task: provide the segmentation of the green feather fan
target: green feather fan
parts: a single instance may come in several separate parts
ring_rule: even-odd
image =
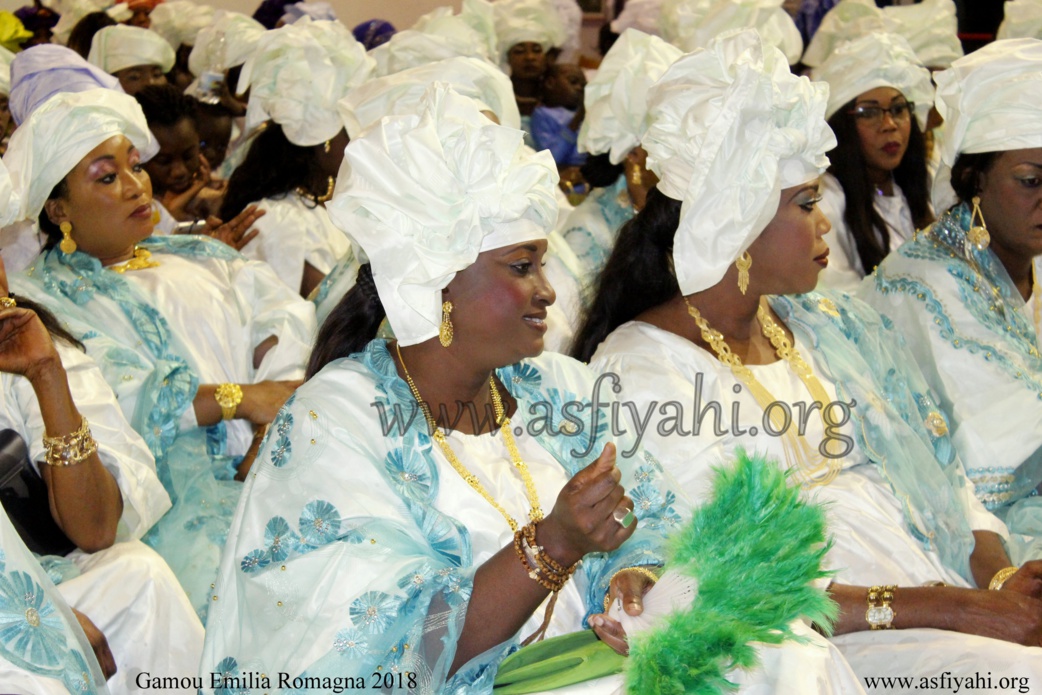
[[[829,575],[820,568],[828,547],[824,510],[801,500],[798,487],[788,486],[785,474],[776,465],[758,457],[751,459],[740,449],[734,467],[717,471],[711,500],[695,511],[693,519],[672,537],[665,569],[695,578],[699,593],[690,608],[674,612],[653,629],[631,638],[625,674],[628,692],[641,695],[710,694],[736,689],[725,677],[729,669],[756,667],[757,657],[753,642],[772,644],[795,638],[788,625],[801,616],[829,629],[838,609],[823,590],[812,588],[811,583]]]

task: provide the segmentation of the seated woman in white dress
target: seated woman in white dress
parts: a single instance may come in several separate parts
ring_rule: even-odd
[[[581,262],[581,277],[587,300],[592,285],[612,250],[619,228],[644,206],[647,193],[656,183],[654,175],[646,169],[646,154],[640,146],[640,138],[646,113],[646,91],[683,52],[655,36],[651,36],[631,28],[623,33],[613,45],[584,91],[585,116],[578,137],[578,149],[590,154],[583,169],[584,176],[595,189],[569,215],[563,227],[564,239]]]
[[[592,408],[594,374],[574,360],[543,351],[546,309],[556,298],[539,265],[554,218],[556,168],[548,153],[527,153],[521,131],[489,123],[472,102],[437,85],[426,97],[418,115],[390,117],[347,147],[340,191],[330,207],[335,221],[351,232],[368,259],[355,286],[322,328],[306,382],[282,411],[247,485],[214,592],[202,671],[242,679],[256,671],[319,679],[386,672],[403,676],[405,688],[422,692],[490,693],[499,662],[523,640],[576,632],[587,626],[618,652],[627,650],[620,624],[602,614],[606,596],[622,598],[628,612],[639,614],[649,566],[660,565],[663,533],[676,525],[683,507],[664,483],[658,463],[606,426],[586,429],[561,419],[572,409]],[[585,692],[613,692],[622,681],[617,676],[578,686]],[[834,663],[823,653],[813,671],[817,683],[827,683]],[[386,315],[397,339],[372,339]],[[641,521],[635,529],[626,517],[631,509]]]
[[[1010,527],[1009,551],[1015,564],[1042,557],[1042,347],[1042,242],[1039,237],[1042,172],[1042,75],[1042,40],[1020,39],[997,42],[956,62],[951,69],[938,74],[938,108],[946,121],[947,133],[933,196],[944,213],[934,225],[890,256],[864,284],[858,295],[896,325],[943,407],[951,414],[952,437],[979,499]]]
[[[814,79],[828,82],[830,90],[826,116],[838,142],[830,158],[829,172],[822,177],[820,209],[833,225],[826,239],[830,249],[829,264],[818,279],[823,288],[853,292],[866,274],[871,273],[884,257],[934,220],[930,205],[924,130],[934,100],[930,75],[903,37],[894,34],[872,33],[839,46],[813,74]]]
[[[260,235],[241,250],[250,259],[267,261],[286,284],[306,297],[350,249],[346,236],[330,222],[325,205],[332,195],[347,136],[336,110],[337,101],[369,77],[374,63],[346,28],[338,22],[305,20],[265,33],[240,73],[237,89],[251,92],[245,120],[247,133],[263,128],[252,140],[244,160],[230,177],[220,219],[232,219],[253,202],[267,214],[255,223]]]
[[[974,497],[948,434],[945,416],[891,325],[863,304],[845,297],[810,293],[826,260],[828,223],[815,204],[832,137],[823,117],[827,86],[790,75],[781,53],[745,32],[680,59],[649,92],[649,126],[642,142],[661,181],[644,210],[622,232],[575,352],[616,384],[631,416],[626,422],[689,496],[704,497],[709,475],[739,447],[783,461],[812,497],[826,503],[833,541],[827,562],[836,573],[829,590],[841,610],[833,640],[859,676],[921,676],[950,671],[958,676],[990,671],[1035,682],[1042,676],[1040,562],[1013,569],[1000,539],[1006,530]],[[742,136],[750,131],[764,135],[754,142]],[[948,586],[922,586],[936,580]]]
[[[23,195],[21,219],[38,218],[49,246],[24,275],[11,279],[17,291],[46,305],[62,320],[100,366],[126,416],[155,456],[159,475],[175,504],[145,539],[171,564],[198,610],[203,611],[240,487],[232,478],[244,475],[252,458],[250,446],[302,378],[304,362],[314,331],[313,307],[280,282],[265,264],[247,261],[227,246],[202,236],[149,237],[151,230],[151,191],[138,148],[149,153],[154,146],[139,106],[131,97],[109,90],[91,90],[74,94],[58,94],[36,109],[18,130],[4,159]]]
[[[14,486],[31,473],[13,474],[20,449],[42,479],[39,490],[29,482],[16,500],[12,489],[4,489],[4,504],[12,515],[0,510],[0,553],[9,563],[0,569],[0,590],[8,617],[0,648],[0,682],[5,688],[25,687],[21,692],[52,692],[41,681],[30,686],[21,679],[61,675],[63,646],[53,633],[55,614],[34,625],[26,603],[41,617],[50,612],[24,596],[26,576],[15,576],[14,571],[28,572],[49,594],[51,582],[39,577],[45,573],[59,585],[57,602],[67,602],[91,639],[112,693],[129,693],[140,670],[185,671],[198,665],[204,629],[168,565],[139,540],[170,507],[170,500],[155,473],[152,457],[141,438],[131,429],[97,367],[49,312],[28,300],[8,295],[6,274],[0,262],[0,425],[5,441],[3,487]],[[0,219],[8,219],[17,213],[17,200],[11,210],[11,185],[5,168],[0,164]],[[36,552],[65,554],[45,556],[25,566],[26,551],[13,531],[23,534]],[[77,679],[86,666],[63,674]],[[9,662],[22,674],[9,673]],[[21,612],[21,621],[10,617]],[[37,644],[31,635],[41,634]]]

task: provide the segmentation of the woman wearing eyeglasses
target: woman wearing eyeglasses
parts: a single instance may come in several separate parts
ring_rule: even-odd
[[[1042,41],[1031,39],[998,41],[954,63],[950,69],[937,74],[937,107],[946,122],[941,164],[932,196],[941,214],[937,222],[884,261],[858,293],[891,321],[903,335],[944,409],[951,414],[952,437],[979,499],[1009,527],[1008,549],[1014,565],[1042,557],[1042,337],[1042,123]]]
[[[822,199],[819,207],[832,224],[832,232],[825,237],[830,249],[828,266],[819,278],[819,287],[851,291],[894,249],[913,236],[915,230],[929,225],[934,219],[929,200],[923,127],[934,97],[929,71],[921,65],[907,41],[898,35],[875,33],[840,46],[814,73],[814,79],[828,82],[831,91],[825,115],[837,139],[837,147],[830,155],[831,165],[822,180]]]

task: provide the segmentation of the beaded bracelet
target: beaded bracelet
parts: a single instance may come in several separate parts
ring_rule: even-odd
[[[45,461],[47,465],[56,466],[70,466],[79,464],[97,452],[97,445],[91,434],[87,419],[83,417],[79,428],[73,432],[63,436],[55,437],[43,436],[43,444],[46,450]]]
[[[518,530],[514,535],[514,546],[519,559],[531,578],[551,592],[558,592],[570,578],[574,572],[578,564],[565,568],[547,555],[543,547],[537,544],[536,539],[535,521]]]

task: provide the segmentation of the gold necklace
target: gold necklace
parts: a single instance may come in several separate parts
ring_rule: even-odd
[[[753,373],[730,349],[721,333],[711,328],[703,315],[684,297],[689,315],[695,320],[705,342],[709,344],[720,361],[729,366],[732,372],[749,390],[764,412],[769,412],[773,432],[783,432],[783,446],[790,468],[794,470],[810,485],[827,485],[839,474],[840,466],[837,458],[825,456],[819,450],[815,450],[798,431],[793,432],[791,414],[787,410],[784,418],[772,404],[778,402],[765,387],[758,381]],[[779,357],[787,362],[790,368],[801,380],[819,406],[819,414],[822,420],[823,432],[828,430],[823,411],[831,401],[823,386],[796,348],[792,346],[784,332],[769,316],[761,304],[757,311],[757,318],[763,334],[771,343]]]
[[[310,192],[304,186],[299,186],[295,188],[295,192],[302,197],[309,199],[317,205],[329,201],[333,196],[335,185],[335,178],[329,175],[327,183],[327,189],[325,193],[321,195],[316,195]]]
[[[444,434],[438,426],[428,405],[422,398],[407,368],[400,351],[400,345],[396,343],[395,348],[410,390],[424,415],[433,438],[442,450],[451,465],[461,477],[506,519],[512,531],[516,533],[519,527],[516,521],[499,503],[495,501],[476,476],[463,465],[450,447]],[[529,512],[530,521],[539,522],[544,518],[533,479],[518,450],[510,428],[510,420],[505,415],[505,410],[500,394],[491,375],[488,382],[496,420],[513,464],[520,473],[531,508]]]
[[[151,253],[146,249],[135,246],[133,258],[121,264],[109,266],[108,269],[119,274],[123,274],[127,271],[138,270],[160,266],[160,262],[151,260]]]

